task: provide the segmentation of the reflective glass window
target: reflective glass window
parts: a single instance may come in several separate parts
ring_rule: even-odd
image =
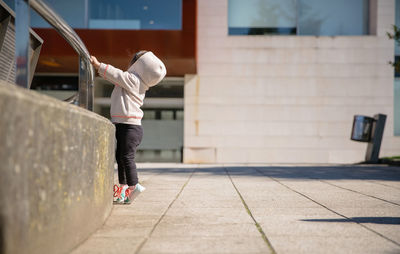
[[[15,11],[15,6],[13,5],[15,5],[14,1],[15,3],[15,0],[3,0],[11,9]]]
[[[400,28],[400,0],[396,0],[395,5],[395,25]],[[400,56],[400,45],[399,43],[395,43],[395,54],[396,56]]]
[[[258,34],[296,34],[296,0],[290,0],[229,0],[228,7],[228,16],[229,34],[234,35],[242,35],[247,34],[251,35]]]
[[[363,35],[368,34],[369,26],[369,0],[245,0],[228,0],[228,23],[230,35],[261,35],[265,34],[296,35],[336,36],[341,35]]]
[[[324,36],[347,35],[361,35],[368,34],[369,0],[298,0],[298,7],[299,18],[298,23],[298,35],[319,35]]]
[[[45,3],[55,10],[69,25],[75,28],[85,28],[85,15],[86,11],[85,4],[89,0],[71,0],[67,1],[53,0],[46,0]],[[52,27],[33,10],[31,9],[31,15],[30,20],[32,27],[47,28]],[[15,0],[3,0],[11,9],[15,11]]]
[[[71,27],[76,28],[86,28],[85,19],[86,13],[85,2],[87,5],[87,1],[77,0],[59,1],[61,0],[47,0],[44,2],[54,9]],[[31,9],[31,26],[41,28],[49,28],[51,27],[48,22],[41,18],[35,11]]]
[[[141,29],[150,30],[154,29],[171,30],[177,30],[181,29],[181,20],[182,0],[137,0],[133,1],[121,0],[115,0],[111,1],[107,0],[91,0],[89,7],[89,28],[127,29]]]
[[[47,3],[70,25],[74,28],[103,29],[154,30],[180,30],[182,26],[182,0],[115,0],[111,1],[107,0],[46,0]],[[32,10],[31,13],[31,26],[39,28],[47,28],[51,26]]]
[[[400,136],[400,76],[399,72],[395,72],[394,91],[394,135],[396,136]],[[400,28],[400,0],[396,0],[395,5],[395,25]],[[400,62],[400,46],[396,41],[395,43],[395,58],[396,62]]]

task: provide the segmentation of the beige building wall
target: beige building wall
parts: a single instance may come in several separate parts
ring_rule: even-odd
[[[387,63],[394,57],[394,42],[387,39],[386,33],[394,22],[395,15],[394,0],[371,0],[371,36],[339,36],[335,37],[297,36],[228,36],[228,0],[198,0],[197,39],[198,75],[185,76],[184,162],[189,163],[350,163],[364,161],[367,144],[351,141],[350,138],[353,116],[357,114],[372,116],[381,113],[388,115],[380,156],[400,155],[400,137],[393,137],[393,68]]]

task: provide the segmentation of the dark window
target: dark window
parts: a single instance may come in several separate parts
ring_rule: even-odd
[[[158,85],[153,87],[146,92],[146,98],[156,97],[159,98],[183,98],[183,86],[181,85],[168,85],[160,84]]]
[[[183,110],[181,109],[167,109],[164,108],[160,109],[143,109],[144,114],[143,119],[144,120],[182,120],[183,118]]]
[[[40,90],[78,90],[78,77],[76,76],[34,76],[33,81],[32,79],[31,89]]]

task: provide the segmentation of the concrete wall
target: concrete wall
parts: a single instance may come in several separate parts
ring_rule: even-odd
[[[386,33],[394,22],[394,0],[371,0],[371,36],[347,36],[327,37],[305,36],[228,36],[227,12],[228,8],[228,0],[198,0],[197,37],[198,76],[186,76],[185,89],[184,162],[249,163],[347,163],[363,161],[367,144],[350,141],[351,126],[354,114],[373,115],[379,113],[387,114],[388,118],[381,152],[381,156],[400,154],[400,137],[393,137],[393,68],[387,64],[394,56],[394,42],[387,39]]]
[[[114,152],[114,127],[108,120],[91,112],[46,96],[5,83],[1,81],[0,86],[0,175],[0,253],[67,253],[104,223],[112,208],[112,195]]]

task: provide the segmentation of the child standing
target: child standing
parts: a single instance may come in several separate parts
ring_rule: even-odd
[[[91,62],[101,77],[109,81],[115,85],[111,97],[111,119],[116,128],[116,138],[117,142],[116,157],[118,168],[118,174],[119,186],[114,185],[114,192],[115,202],[120,203],[130,203],[139,194],[146,189],[138,183],[138,178],[135,161],[136,148],[140,144],[143,134],[143,130],[141,124],[141,120],[143,116],[143,112],[140,108],[143,104],[145,93],[149,88],[159,83],[166,76],[166,69],[162,61],[149,51],[139,51],[134,56],[127,71],[123,71],[108,64],[101,63],[93,56],[91,56]]]

